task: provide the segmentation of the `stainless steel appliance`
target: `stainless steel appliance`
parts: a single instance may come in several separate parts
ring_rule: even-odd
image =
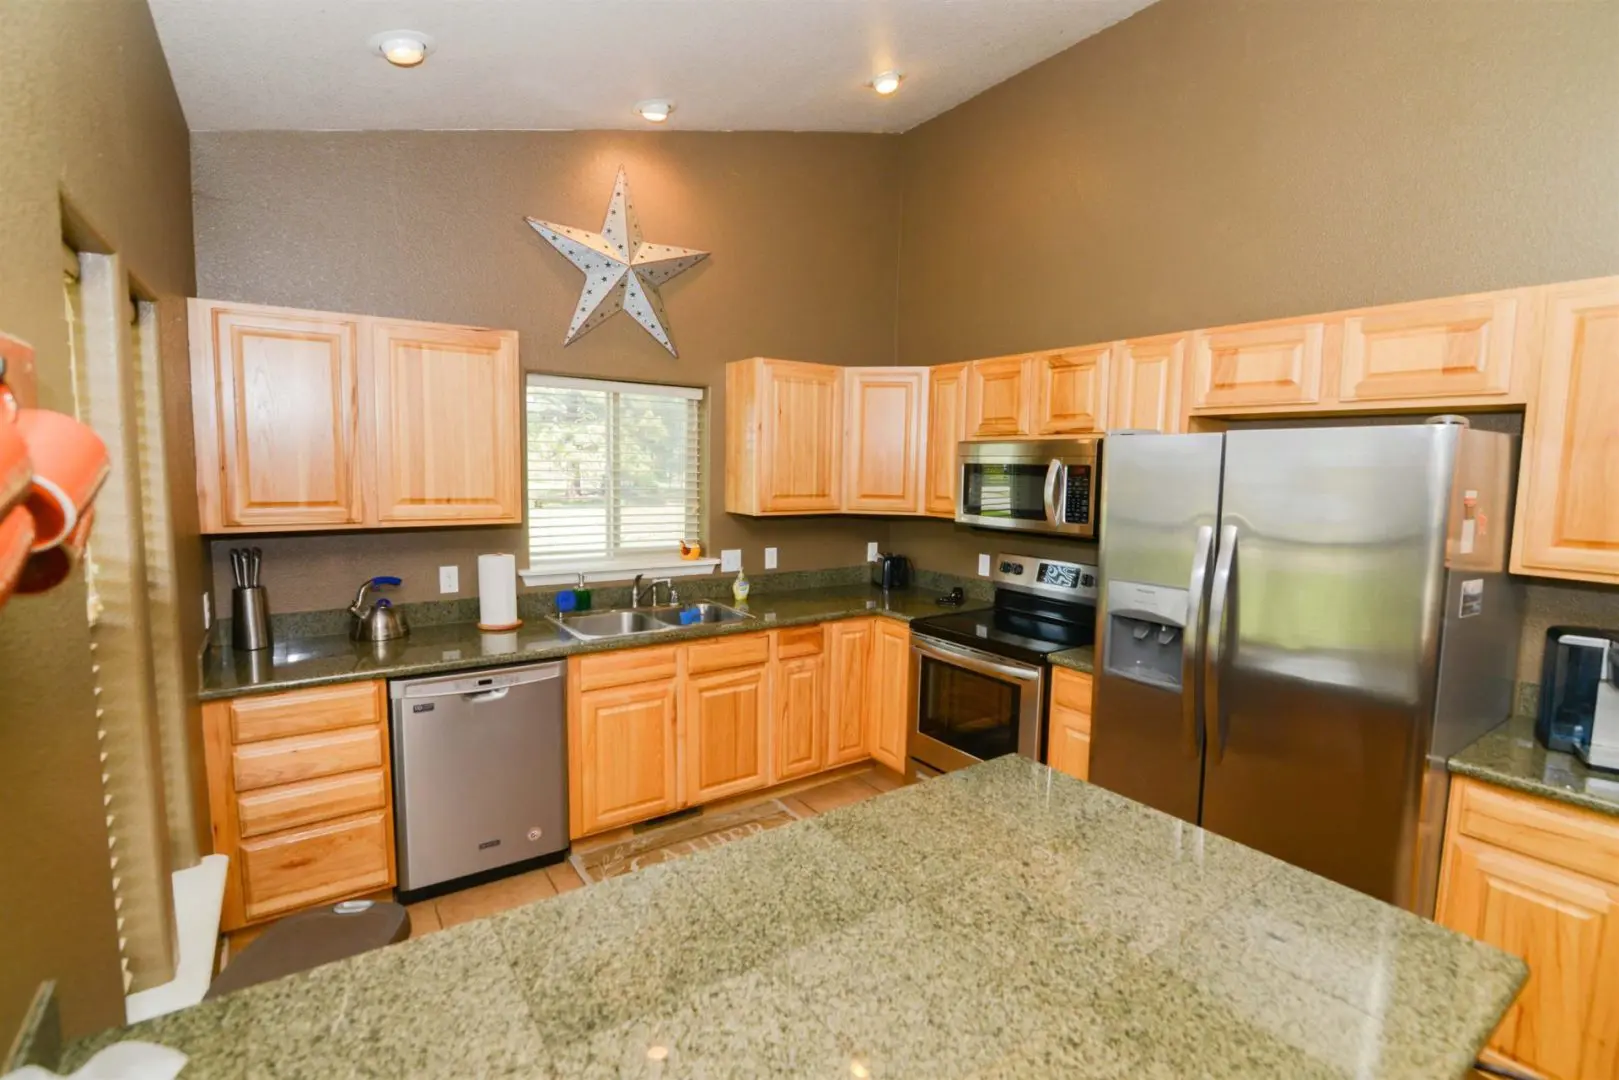
[[[1548,629],[1536,735],[1549,749],[1573,752],[1590,766],[1619,771],[1619,632],[1561,626]]]
[[[997,587],[992,607],[926,617],[912,622],[912,724],[906,744],[912,770],[922,776],[955,769],[1013,752],[1041,760],[1050,654],[1094,642],[1096,577],[1094,566],[1026,555],[997,555],[992,577]]]
[[[1521,591],[1505,572],[1517,439],[1449,422],[1387,426],[1234,431],[1222,434],[1130,435],[1111,439],[1104,497],[1097,683],[1090,766],[1092,781],[1376,897],[1424,913],[1432,911],[1448,782],[1447,759],[1510,713],[1520,623]]]
[[[1095,539],[1102,452],[1101,438],[993,443],[963,442],[958,445],[959,488],[956,521],[974,526],[1063,535],[1078,538]]]
[[[367,592],[385,586],[400,586],[402,579],[391,576],[377,576],[362,583],[349,610],[351,615],[350,638],[355,641],[386,641],[406,636],[409,632],[408,622],[402,613],[395,609],[388,598],[378,598],[369,608],[365,604]]]
[[[875,587],[886,589],[900,589],[909,587],[911,580],[911,560],[906,556],[881,552],[872,564],[871,584]]]
[[[398,884],[401,894],[415,893],[462,878],[559,855],[568,849],[565,730],[565,663],[555,662],[483,672],[389,682]]]

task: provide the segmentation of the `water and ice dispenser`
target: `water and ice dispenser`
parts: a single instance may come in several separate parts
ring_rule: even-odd
[[[1185,589],[1128,581],[1109,581],[1107,588],[1108,623],[1104,671],[1178,694],[1182,688],[1182,665],[1186,622],[1189,608],[1189,592]]]

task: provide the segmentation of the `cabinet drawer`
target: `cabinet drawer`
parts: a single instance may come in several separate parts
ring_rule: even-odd
[[[1052,703],[1055,708],[1067,709],[1085,716],[1084,730],[1088,731],[1090,727],[1089,721],[1092,710],[1092,677],[1084,673],[1061,669],[1053,669]]]
[[[364,682],[301,690],[287,693],[232,699],[229,704],[232,741],[237,744],[375,723],[381,719],[378,683]]]
[[[687,674],[700,674],[706,672],[767,663],[769,656],[769,636],[763,632],[724,638],[709,642],[695,643],[687,646]]]
[[[574,682],[580,692],[647,681],[673,678],[676,673],[677,646],[623,650],[578,658],[573,676]]]
[[[824,633],[820,624],[777,631],[777,657],[783,659],[822,654],[824,646]]]
[[[242,792],[363,769],[381,767],[386,759],[381,726],[373,724],[367,727],[261,742],[235,748],[232,752],[232,765],[235,791]]]
[[[263,789],[238,797],[238,832],[244,838],[315,823],[366,811],[382,809],[387,804],[387,784],[384,769],[374,768],[306,782]]]
[[[1454,827],[1464,835],[1549,863],[1619,885],[1619,820],[1591,812],[1565,807],[1470,780],[1457,779],[1462,788],[1455,804],[1458,820]]]
[[[387,813],[380,810],[339,821],[243,842],[240,846],[244,916],[250,922],[329,900],[388,887],[393,883]]]

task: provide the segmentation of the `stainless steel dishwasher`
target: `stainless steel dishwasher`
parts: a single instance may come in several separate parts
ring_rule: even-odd
[[[424,890],[445,891],[447,883],[564,853],[568,847],[565,732],[565,663],[556,662],[482,672],[389,682],[398,881],[400,894],[424,895]]]

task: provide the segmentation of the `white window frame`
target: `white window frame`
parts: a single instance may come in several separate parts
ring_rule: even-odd
[[[566,566],[535,561],[531,545],[528,550],[529,567],[518,572],[525,586],[576,585],[582,576],[586,583],[604,583],[631,580],[638,574],[650,574],[661,577],[685,577],[711,574],[721,561],[717,558],[705,556],[697,559],[684,559],[677,553],[650,553],[573,561]],[[706,388],[586,378],[578,378],[531,372],[524,379],[525,415],[530,381],[539,381],[549,388],[630,393],[661,393],[706,404],[709,394]],[[700,492],[706,503],[709,482],[706,437],[699,448]],[[524,492],[524,544],[530,544],[529,515],[532,509],[525,469]],[[524,450],[526,465],[528,450],[528,435],[525,423]]]

